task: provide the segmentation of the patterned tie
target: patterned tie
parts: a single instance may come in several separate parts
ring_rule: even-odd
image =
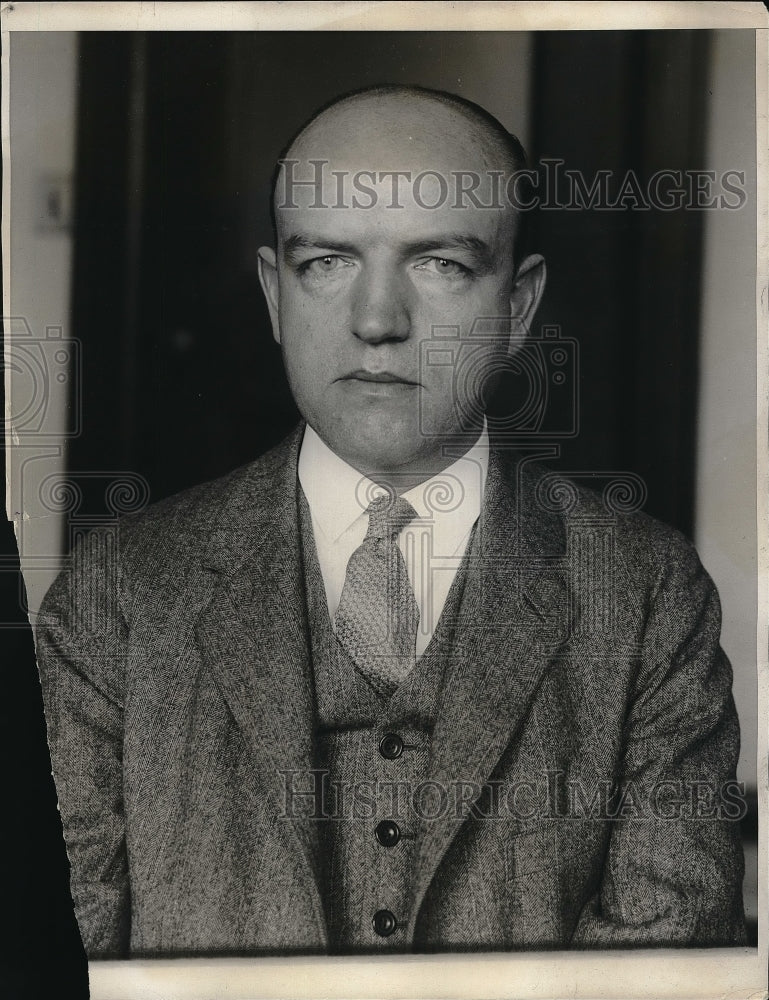
[[[402,498],[385,495],[377,498],[367,508],[369,519],[368,531],[362,543],[350,556],[339,606],[334,619],[334,628],[338,640],[349,654],[360,672],[380,695],[389,698],[414,666],[416,637],[419,620],[419,611],[408,577],[405,562],[396,541],[398,535],[417,515],[412,506]]]

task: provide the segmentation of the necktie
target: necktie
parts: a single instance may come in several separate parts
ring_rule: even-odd
[[[339,606],[334,621],[335,636],[352,658],[357,668],[380,695],[390,697],[415,664],[415,647],[419,616],[419,611],[408,577],[405,563],[396,541],[398,535],[417,513],[404,498],[385,495],[377,498],[367,508],[369,520],[368,531],[362,543],[350,556]]]

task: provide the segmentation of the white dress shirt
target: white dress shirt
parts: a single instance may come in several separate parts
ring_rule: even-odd
[[[421,656],[430,641],[466,548],[472,528],[480,513],[488,467],[488,433],[485,423],[480,438],[466,454],[437,475],[401,494],[415,509],[418,517],[400,533],[398,539],[420,614],[416,645],[417,656]],[[330,618],[333,622],[341,597],[349,558],[364,539],[368,527],[367,506],[383,489],[337,456],[308,424],[305,430],[298,461],[298,477],[309,506],[320,568],[324,583]]]

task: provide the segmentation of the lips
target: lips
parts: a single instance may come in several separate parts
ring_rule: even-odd
[[[364,369],[359,369],[343,377],[343,380],[347,381],[351,380],[371,383],[390,384],[415,385],[418,383],[404,377],[388,371],[375,372]]]

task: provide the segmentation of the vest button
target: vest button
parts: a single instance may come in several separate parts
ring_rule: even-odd
[[[388,760],[393,760],[398,758],[402,753],[404,744],[402,739],[397,734],[387,733],[382,738],[379,744],[379,750],[381,755]]]
[[[372,919],[372,926],[377,935],[384,937],[390,936],[397,929],[397,921],[393,913],[386,909],[381,909],[376,912]]]
[[[387,848],[395,846],[399,841],[401,837],[401,833],[398,825],[395,821],[389,820],[383,820],[375,827],[375,836],[380,845]]]

